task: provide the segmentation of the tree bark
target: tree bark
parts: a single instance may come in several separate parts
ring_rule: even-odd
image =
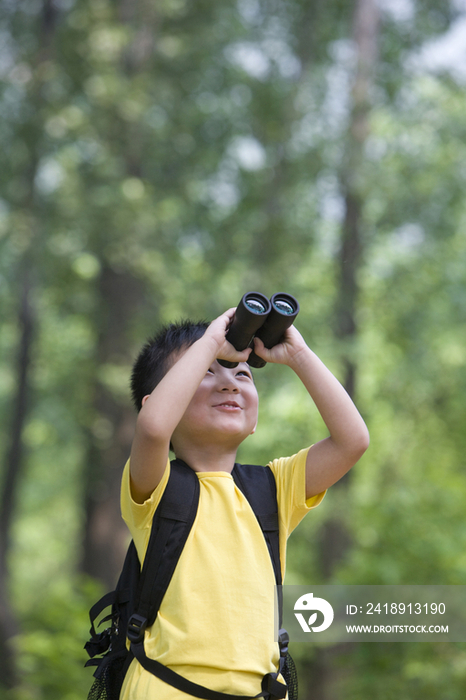
[[[96,365],[92,423],[88,435],[87,463],[85,470],[85,488],[84,503],[86,516],[83,543],[82,572],[101,580],[109,589],[114,585],[122,564],[129,534],[120,516],[119,495],[122,469],[129,456],[135,420],[135,414],[130,402],[128,377],[128,398],[120,401],[101,379],[101,375],[106,365],[128,367],[130,358],[130,328],[132,319],[141,297],[140,285],[128,273],[116,271],[103,263],[98,286],[98,306],[96,320],[99,330],[96,352]]]
[[[335,334],[342,348],[343,384],[351,397],[355,397],[357,380],[357,367],[354,349],[358,331],[357,312],[359,287],[358,276],[364,253],[363,229],[364,181],[363,175],[365,143],[369,134],[369,118],[371,107],[371,90],[377,58],[379,15],[376,0],[357,0],[354,7],[353,36],[356,58],[356,63],[351,92],[351,108],[340,177],[340,188],[345,206],[338,260],[337,294],[335,309]],[[319,546],[321,569],[326,581],[332,578],[337,567],[346,556],[351,546],[351,536],[345,522],[338,517],[332,517],[324,525],[320,533]],[[337,684],[341,671],[337,674],[335,660],[340,653],[338,647],[324,650],[318,654],[313,665],[316,682],[312,684],[312,700],[337,700]],[[333,487],[342,493],[347,491],[351,476],[351,471]]]
[[[97,292],[97,309],[95,321],[98,330],[93,410],[95,418],[88,435],[87,463],[85,469],[85,490],[84,497],[85,517],[81,571],[100,580],[109,588],[114,586],[122,565],[128,541],[128,531],[121,518],[119,493],[122,469],[129,456],[136,417],[129,396],[129,375],[127,398],[121,401],[101,382],[100,371],[108,364],[129,367],[131,359],[130,345],[132,321],[137,309],[145,303],[142,285],[127,270],[114,268],[106,259],[105,250],[101,248],[98,254],[101,261],[101,271]],[[127,48],[120,68],[123,73],[134,76],[145,68],[153,55],[157,22],[155,6],[146,0],[120,0],[118,10],[121,21],[133,27],[133,40]],[[141,177],[143,147],[139,125],[119,124],[127,177]]]
[[[351,109],[340,179],[340,186],[345,205],[345,211],[341,236],[341,243],[337,262],[338,270],[335,316],[335,334],[342,346],[343,383],[351,398],[355,397],[357,369],[354,348],[358,332],[357,313],[359,285],[358,276],[364,253],[363,231],[364,179],[364,148],[369,132],[369,117],[371,106],[371,92],[377,55],[379,16],[376,0],[357,0],[354,15],[354,42],[356,53],[356,65],[351,94]],[[324,539],[326,564],[325,568],[330,576],[348,545],[348,534],[333,523],[328,526]],[[350,473],[338,483],[337,488],[346,487],[350,478]]]
[[[16,506],[18,490],[24,464],[24,446],[22,437],[29,404],[31,351],[34,333],[34,313],[31,304],[31,286],[29,274],[25,273],[23,277],[21,297],[18,316],[20,332],[15,375],[16,394],[14,400],[12,414],[10,447],[7,456],[1,498],[0,527],[0,683],[9,688],[14,687],[17,677],[15,657],[9,642],[20,630],[11,604],[8,589],[9,579],[8,554],[10,550],[11,538],[11,528]]]
[[[24,254],[19,275],[19,309],[18,318],[20,333],[15,374],[16,393],[13,400],[10,440],[6,461],[1,495],[0,532],[0,687],[13,688],[18,680],[15,653],[9,641],[20,631],[18,621],[11,605],[9,593],[9,574],[8,558],[11,542],[11,528],[15,513],[18,492],[24,466],[24,453],[23,432],[30,404],[30,380],[31,350],[35,333],[36,321],[32,304],[32,270],[35,253],[39,248],[38,229],[32,232],[31,244]],[[31,86],[30,101],[34,108],[32,115],[23,129],[24,141],[28,144],[31,155],[25,170],[25,180],[27,188],[22,204],[23,209],[30,212],[32,220],[35,215],[35,179],[43,129],[40,115],[43,98],[41,93],[43,80],[40,70],[41,63],[50,59],[54,28],[57,12],[52,0],[43,0],[41,12],[38,18],[38,44],[35,59],[31,64],[35,71]]]
[[[351,93],[351,111],[344,155],[340,176],[340,186],[345,205],[345,210],[338,263],[339,272],[335,330],[337,337],[343,341],[344,385],[351,397],[355,395],[356,368],[352,348],[358,331],[356,314],[358,291],[358,275],[363,253],[363,214],[364,194],[363,171],[365,143],[369,134],[369,116],[371,108],[371,90],[377,58],[379,15],[376,0],[358,0],[355,6],[353,35],[356,54],[356,68]]]

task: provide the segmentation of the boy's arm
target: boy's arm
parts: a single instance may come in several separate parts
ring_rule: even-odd
[[[139,503],[143,503],[158,485],[163,475],[168,460],[170,440],[174,431],[206,373],[217,357],[236,362],[244,362],[250,353],[250,348],[239,353],[225,339],[226,331],[236,309],[230,309],[212,322],[203,336],[186,350],[179,353],[172,366],[150,395],[144,398],[142,407],[138,415],[130,458],[131,493],[134,500]]]
[[[331,435],[312,446],[309,451],[306,464],[306,499],[322,492],[337,481],[358,461],[369,445],[369,433],[363,420],[351,399],[341,384],[306,344],[299,332],[293,326],[286,332],[284,341],[270,350],[265,349],[261,340],[255,339],[255,352],[267,361],[285,364],[292,368],[305,386],[321,415]]]

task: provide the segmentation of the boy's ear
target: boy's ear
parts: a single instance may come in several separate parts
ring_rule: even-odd
[[[257,424],[256,424],[250,434],[251,434],[251,435],[255,433],[257,428]]]
[[[146,401],[149,397],[151,395],[145,395],[142,400],[141,405],[142,406],[144,405]]]

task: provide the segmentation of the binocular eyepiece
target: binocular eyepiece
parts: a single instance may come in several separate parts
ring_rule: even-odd
[[[257,292],[248,292],[242,298],[236,309],[235,315],[225,338],[240,352],[251,345],[254,337],[260,338],[268,349],[279,343],[286,329],[291,326],[299,311],[299,304],[293,296],[283,293],[274,294],[270,300],[262,294]],[[261,368],[267,363],[253,351],[247,361],[249,365],[255,368]],[[222,366],[230,368],[236,367],[238,363],[219,359],[218,361]]]

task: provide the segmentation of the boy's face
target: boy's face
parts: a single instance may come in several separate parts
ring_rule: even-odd
[[[258,416],[258,395],[249,365],[241,362],[234,368],[225,368],[215,361],[209,369],[193,397],[186,411],[172,436],[172,442],[176,454],[178,446],[195,448],[215,444],[237,448],[242,441],[255,430]]]

